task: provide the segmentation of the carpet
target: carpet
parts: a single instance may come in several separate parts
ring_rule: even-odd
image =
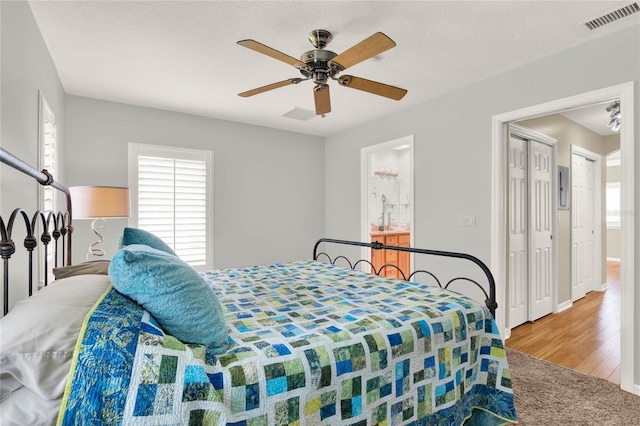
[[[617,385],[595,377],[586,375],[548,362],[511,349],[507,348],[507,357],[510,369],[517,413],[520,425],[546,426],[551,425],[582,425],[615,426],[640,425],[640,397],[621,390]]]

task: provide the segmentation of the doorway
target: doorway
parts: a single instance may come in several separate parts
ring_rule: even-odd
[[[634,113],[634,82],[622,84],[498,115],[493,117],[492,158],[492,209],[491,268],[496,278],[500,306],[496,313],[496,320],[505,337],[509,336],[510,330],[506,325],[506,314],[505,285],[507,274],[507,219],[506,215],[507,139],[506,127],[508,123],[542,116],[598,103],[619,99],[621,107],[620,149],[621,153],[621,211],[632,212],[634,211]],[[620,323],[624,325],[621,329],[620,336],[621,359],[620,366],[622,389],[633,393],[635,384],[635,335],[634,242],[634,217],[630,214],[621,216],[621,243],[620,286],[621,292]]]
[[[377,241],[387,245],[412,247],[414,243],[414,143],[414,136],[410,135],[405,137],[366,147],[361,149],[361,241],[366,242]],[[402,272],[408,277],[413,260],[413,255],[406,254],[399,256],[397,252],[391,253],[387,256],[384,250],[371,250],[363,247],[360,258],[370,261],[378,273],[395,278],[402,278]],[[370,272],[371,266],[362,263],[363,271]],[[382,267],[385,265],[395,265],[391,267]]]
[[[595,226],[601,223],[601,191],[595,188],[602,189],[601,168],[601,155],[578,146],[572,145],[571,150],[571,185],[572,189],[571,218],[571,301],[574,302],[584,297],[589,291],[601,289],[600,280],[602,268],[601,255],[601,226]]]

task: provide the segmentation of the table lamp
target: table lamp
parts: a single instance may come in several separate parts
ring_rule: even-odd
[[[92,230],[99,239],[89,246],[86,257],[87,261],[91,255],[96,256],[103,256],[106,252],[102,249],[95,246],[103,242],[103,238],[97,229],[104,229],[106,226],[105,218],[125,218],[129,217],[129,192],[128,188],[122,187],[98,186],[76,186],[69,188],[72,204],[73,219],[93,219],[91,226]]]

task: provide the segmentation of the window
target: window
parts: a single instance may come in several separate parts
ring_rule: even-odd
[[[151,232],[159,237],[173,249],[179,257],[197,269],[213,269],[213,181],[213,153],[209,151],[135,144],[129,144],[129,185],[132,197],[132,217],[130,221],[132,226]]]
[[[38,105],[38,165],[40,170],[46,169],[57,180],[57,137],[56,132],[55,117],[46,100],[42,92],[39,92]],[[48,282],[53,281],[54,277],[52,271],[53,266],[61,266],[64,261],[61,256],[58,258],[60,265],[56,264],[55,251],[55,245],[52,241],[48,246],[46,260],[44,249],[39,249],[39,275],[40,286],[43,286],[45,282],[44,277],[48,268]],[[51,211],[56,212],[57,208],[57,196],[58,190],[50,186],[38,185],[38,210],[45,212]],[[54,220],[48,224],[49,232],[52,232],[55,226]],[[37,223],[40,228],[41,224],[38,219]],[[39,228],[41,233],[43,229]]]
[[[39,166],[40,170],[45,169],[57,179],[57,157],[56,152],[57,146],[55,117],[41,91],[39,94],[39,123],[38,138]],[[52,211],[56,209],[57,190],[49,186],[42,186],[41,184],[39,194],[39,210],[46,211]]]
[[[620,228],[621,224],[620,213],[620,182],[606,182],[606,220],[607,228]]]

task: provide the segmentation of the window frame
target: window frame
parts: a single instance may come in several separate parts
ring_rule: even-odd
[[[38,133],[37,158],[39,171],[45,169],[56,179],[59,167],[58,160],[58,142],[55,115],[49,105],[42,91],[38,91]],[[43,287],[45,283],[45,275],[48,275],[47,282],[52,282],[54,279],[52,268],[58,266],[58,260],[53,239],[48,246],[47,258],[45,263],[45,252],[43,246],[39,246],[38,252],[39,264],[39,287]],[[58,192],[54,187],[38,184],[37,187],[37,209],[45,214],[45,218],[48,218],[48,212],[56,213],[58,209]],[[53,153],[52,166],[45,158],[47,151],[46,145],[52,140],[48,138],[47,126],[52,127],[53,139]],[[52,232],[55,226],[56,216],[48,223],[49,231]],[[46,203],[46,197],[50,197],[51,203]],[[37,220],[37,226],[42,226],[41,220]],[[60,258],[63,264],[65,260]]]
[[[138,156],[150,156],[174,159],[198,161],[204,161],[206,170],[206,189],[205,238],[206,244],[205,265],[194,266],[195,269],[201,271],[214,269],[214,212],[213,197],[214,155],[213,151],[178,147],[153,145],[136,143],[128,143],[128,183],[131,199],[131,213],[128,223],[130,227],[138,227]]]

